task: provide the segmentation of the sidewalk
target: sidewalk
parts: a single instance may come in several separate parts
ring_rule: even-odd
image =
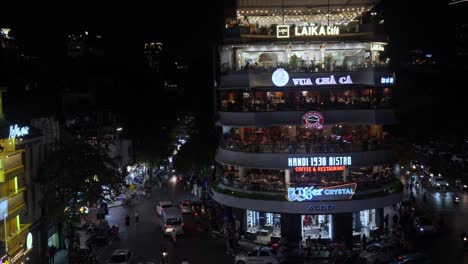
[[[67,255],[68,251],[64,249],[58,251],[55,257],[55,264],[67,264]]]
[[[290,252],[286,252],[285,255],[288,260],[296,260],[300,259],[307,260],[328,260],[329,258],[329,254],[328,250],[323,250],[315,251],[313,247],[310,256],[307,256],[307,250],[303,250],[303,252],[299,253],[297,248]],[[256,247],[262,246],[264,247],[268,247],[267,245],[256,243],[252,241],[244,239],[242,239],[238,241],[239,247],[238,249],[241,251],[248,251],[252,250]]]

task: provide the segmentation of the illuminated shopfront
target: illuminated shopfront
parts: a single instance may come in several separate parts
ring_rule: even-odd
[[[305,240],[309,237],[312,239],[316,239],[320,237],[323,239],[329,239],[333,238],[332,219],[332,215],[301,215],[301,221],[302,239]]]
[[[379,227],[380,220],[376,210],[375,209],[371,209],[369,210],[365,210],[353,213],[353,236],[362,236],[362,234],[364,234],[368,237],[375,234],[377,231]]]
[[[247,226],[247,233],[255,234],[256,240],[263,241],[270,241],[272,237],[275,238],[281,238],[281,214],[270,213],[260,212],[250,210],[246,210]]]

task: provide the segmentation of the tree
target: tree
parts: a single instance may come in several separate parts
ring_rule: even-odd
[[[111,158],[107,155],[104,147],[93,145],[79,139],[70,139],[70,140],[62,142],[58,150],[51,154],[49,158],[42,165],[40,171],[40,180],[43,187],[44,198],[43,203],[42,214],[45,218],[46,224],[55,221],[64,221],[70,228],[69,245],[69,257],[73,255],[74,246],[76,241],[74,226],[78,222],[83,213],[82,208],[93,206],[108,195],[112,196],[118,194],[123,184],[123,177],[118,171]],[[48,236],[44,236],[46,240]]]

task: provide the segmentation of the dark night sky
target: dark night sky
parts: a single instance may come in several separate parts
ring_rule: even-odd
[[[217,34],[212,34],[222,26],[223,7],[233,6],[234,0],[223,1],[164,1],[164,8],[161,1],[147,1],[146,3],[130,2],[102,4],[90,3],[80,1],[73,5],[68,2],[46,3],[35,3],[20,7],[2,7],[2,16],[0,22],[1,26],[9,26],[16,29],[18,39],[32,55],[41,55],[48,53],[54,53],[63,47],[63,37],[70,33],[86,29],[101,33],[120,55],[129,54],[133,51],[141,52],[142,42],[147,41],[162,41],[175,48],[184,47],[189,55],[200,55],[187,48],[186,44],[190,43],[194,48],[206,45],[217,40]],[[444,22],[446,15],[446,5],[444,1],[422,1],[387,0],[386,11],[388,15],[386,25],[397,45],[402,47],[413,46],[426,46],[430,48],[437,45],[443,32]]]
[[[106,5],[102,4],[90,3],[79,1],[72,6],[69,2],[59,2],[52,4],[37,3],[21,7],[11,7],[3,8],[0,20],[0,25],[15,29],[18,41],[22,43],[27,53],[40,56],[54,54],[63,48],[64,42],[63,38],[70,33],[82,31],[86,29],[97,32],[102,35],[111,47],[120,55],[130,55],[134,52],[141,54],[144,41],[159,41],[167,43],[166,47],[185,47],[185,52],[190,55],[198,55],[186,45],[189,41],[194,48],[206,45],[216,40],[217,35],[212,32],[219,29],[222,16],[222,6],[226,4],[221,1],[210,1],[210,8],[206,2],[202,3],[197,1],[164,1],[164,8],[159,0],[145,3],[127,2],[122,3],[114,2]]]

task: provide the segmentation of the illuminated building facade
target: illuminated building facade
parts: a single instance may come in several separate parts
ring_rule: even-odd
[[[31,225],[27,220],[26,214],[27,210],[25,199],[26,184],[25,181],[25,170],[23,162],[23,156],[24,150],[19,147],[23,138],[29,134],[29,127],[16,125],[7,125],[3,117],[0,121],[2,134],[0,140],[0,217],[1,221],[0,236],[0,258],[3,263],[20,263],[26,260],[33,247],[33,238],[29,230]],[[1,108],[1,95],[0,97],[0,110]],[[3,112],[0,116],[3,116]]]
[[[299,0],[291,1],[267,0],[263,1],[239,0],[237,4],[236,17],[228,18],[223,43],[219,48],[220,79],[215,87],[216,99],[217,125],[222,127],[223,136],[216,154],[217,170],[217,183],[211,188],[215,201],[230,207],[245,237],[264,243],[286,237],[290,242],[312,238],[333,239],[344,238],[349,245],[364,235],[375,236],[382,233],[384,215],[390,212],[390,208],[401,200],[402,184],[393,174],[392,137],[386,127],[397,123],[392,106],[392,91],[396,80],[394,74],[388,70],[389,59],[385,57],[386,37],[381,30],[382,22],[373,1],[348,2],[343,0],[314,2]]]

